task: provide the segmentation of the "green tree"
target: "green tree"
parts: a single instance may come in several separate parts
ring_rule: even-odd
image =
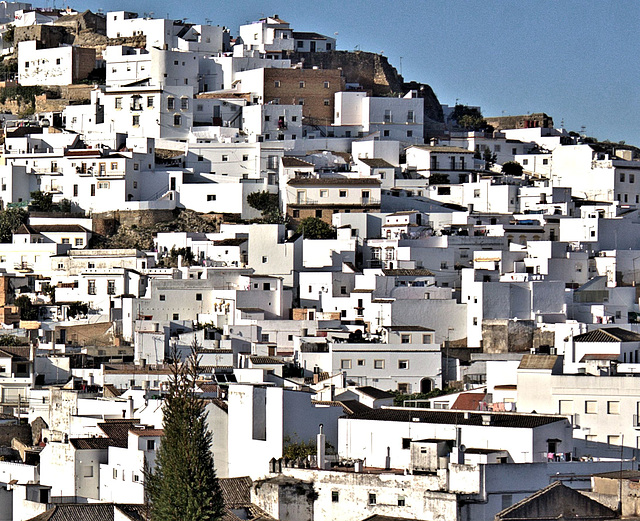
[[[7,29],[2,36],[3,41],[7,42],[8,43],[13,43],[15,36],[15,26],[12,24],[10,24]]]
[[[451,118],[456,122],[457,126],[467,130],[482,131],[492,131],[494,128],[488,125],[481,112],[479,109],[465,105],[457,104],[454,109]]]
[[[68,305],[67,317],[74,318],[79,315],[85,315],[89,312],[88,303],[78,302],[73,302]]]
[[[261,212],[262,220],[268,223],[283,223],[283,217],[279,207],[279,199],[277,194],[266,191],[251,192],[247,197],[247,203],[253,208]]]
[[[518,176],[522,175],[523,171],[523,166],[519,163],[515,161],[508,161],[502,165],[502,173],[506,175],[514,176]]]
[[[321,219],[314,217],[307,217],[301,221],[297,231],[303,234],[306,239],[332,239],[336,237],[335,229],[330,225]]]
[[[207,430],[205,405],[195,392],[195,384],[198,373],[197,345],[193,344],[191,356],[184,362],[180,363],[175,348],[172,353],[171,374],[168,394],[165,398],[163,410],[163,423],[164,435],[157,453],[155,469],[149,469],[145,471],[147,491],[152,521],[215,521],[221,519],[223,514],[223,502],[221,490],[215,472],[211,449],[212,434]]]
[[[15,304],[19,309],[20,316],[21,320],[38,320],[39,316],[39,307],[34,305],[28,296],[22,295],[15,299]]]
[[[30,193],[31,201],[31,205],[35,211],[49,212],[52,211],[54,207],[53,202],[53,195],[49,193],[38,190]]]
[[[491,151],[488,147],[484,149],[482,158],[485,162],[485,169],[489,170],[495,163],[497,159],[497,154],[491,152]]]
[[[8,243],[12,242],[12,234],[23,224],[27,222],[28,217],[28,213],[25,209],[17,208],[10,208],[0,213],[0,242],[4,243]]]
[[[18,337],[14,335],[4,335],[0,336],[0,346],[19,346],[24,345],[24,342]]]

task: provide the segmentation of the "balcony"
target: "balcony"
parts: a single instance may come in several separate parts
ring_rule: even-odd
[[[21,263],[16,263],[14,266],[14,270],[23,273],[28,273],[33,272],[33,265],[29,263],[25,262],[19,262]]]

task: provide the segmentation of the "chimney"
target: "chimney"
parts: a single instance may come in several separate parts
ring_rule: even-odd
[[[319,432],[317,436],[317,468],[325,470],[325,451],[326,437],[323,432],[323,424],[319,424]]]
[[[134,414],[134,405],[133,398],[134,397],[130,396],[128,398],[128,404],[129,418],[133,418]]]
[[[385,458],[385,470],[390,470],[391,466],[390,449],[390,447],[387,447],[387,455]]]

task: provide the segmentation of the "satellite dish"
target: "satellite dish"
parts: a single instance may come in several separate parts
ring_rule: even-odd
[[[460,452],[464,453],[466,450],[466,446],[463,444],[462,443],[459,447],[459,452]]]

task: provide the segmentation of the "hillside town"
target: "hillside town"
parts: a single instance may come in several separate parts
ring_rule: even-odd
[[[0,119],[0,521],[146,520],[150,519],[147,482],[165,438],[165,403],[180,364],[194,359],[194,392],[204,410],[226,521],[495,521],[522,519],[630,519],[640,515],[640,179],[640,148],[565,130],[544,112],[483,117],[481,107],[441,104],[429,85],[405,80],[382,54],[341,50],[338,37],[316,33],[312,24],[298,28],[274,14],[230,30],[222,18],[194,23],[127,11],[83,12],[0,1]]]

